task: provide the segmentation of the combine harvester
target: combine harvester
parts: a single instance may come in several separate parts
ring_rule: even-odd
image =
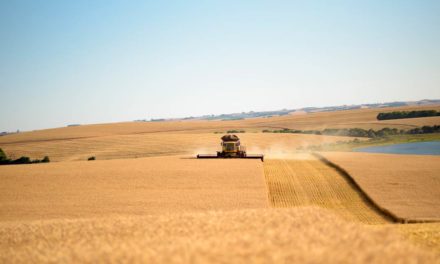
[[[197,157],[198,159],[209,158],[211,159],[216,158],[230,158],[253,159],[261,159],[261,161],[264,161],[264,154],[247,154],[245,146],[241,146],[239,138],[235,135],[225,135],[220,139],[222,140],[221,144],[222,148],[222,151],[217,151],[217,154],[198,154]]]

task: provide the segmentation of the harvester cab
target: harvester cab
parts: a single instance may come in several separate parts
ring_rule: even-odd
[[[261,161],[264,161],[264,155],[260,154],[247,154],[245,146],[241,146],[240,139],[236,135],[232,135],[228,134],[229,135],[225,135],[220,139],[222,140],[221,144],[222,150],[217,152],[217,154],[198,154],[196,158],[238,158],[257,159],[261,159]]]
[[[235,156],[241,157],[245,157],[246,155],[245,147],[241,146],[239,138],[235,135],[226,135],[221,138],[222,142],[221,141],[222,151],[217,151],[217,156],[222,157],[237,157]]]

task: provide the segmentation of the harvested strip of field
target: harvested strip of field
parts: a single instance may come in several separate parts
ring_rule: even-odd
[[[406,221],[417,221],[440,220],[440,157],[434,156],[401,155],[385,154],[361,153],[336,153],[324,152],[320,154],[333,163],[339,166],[349,173],[349,174],[373,200],[383,208],[389,211],[397,217]]]
[[[344,221],[327,211],[316,208],[297,208],[293,209],[262,209],[168,215],[67,220],[53,220],[24,222],[0,222],[0,263],[29,262],[110,262],[114,263],[127,262],[160,263],[432,263],[436,261],[435,255],[421,250],[411,245],[389,229],[375,229]]]
[[[62,162],[43,164],[0,166],[0,221],[84,217],[93,217],[117,215],[139,215],[209,210],[228,210],[248,208],[260,208],[268,206],[262,163],[258,160],[202,160],[174,157],[151,158],[99,161]]]
[[[352,184],[335,170],[312,156],[304,154],[302,157],[293,159],[279,159],[267,160],[264,165],[264,169],[269,192],[269,200],[272,206],[277,207],[317,206],[330,209],[334,211],[346,219],[358,222],[372,224],[379,224],[386,223],[390,220],[384,216],[371,204],[364,197]]]
[[[391,219],[386,217],[363,196],[361,191],[349,180],[334,169],[319,161],[309,155],[305,154],[292,156],[290,160],[267,160],[264,166],[266,178],[268,186],[270,203],[274,207],[299,207],[313,205],[329,209],[335,213],[350,221],[372,224],[379,230],[385,229],[390,229],[400,233],[407,239],[420,247],[432,250],[438,254],[440,253],[440,224],[436,223],[432,223],[401,225],[390,225]]]

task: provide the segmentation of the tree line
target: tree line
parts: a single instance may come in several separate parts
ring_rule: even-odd
[[[37,159],[31,160],[29,157],[23,156],[17,159],[11,159],[7,157],[7,156],[1,148],[0,149],[0,165],[4,165],[21,164],[41,163],[46,163],[50,162],[50,160],[48,156],[46,156],[42,159],[41,160]]]
[[[302,130],[286,129],[288,128],[277,130],[263,130],[262,133],[293,133],[304,134],[325,135],[338,136],[361,137],[367,137],[371,138],[391,136],[391,135],[410,134],[421,134],[436,133],[440,133],[440,125],[435,125],[433,126],[424,126],[420,128],[416,128],[408,130],[399,130],[395,128],[388,128],[388,127],[377,130],[370,129],[368,130],[359,128],[339,129],[310,130]]]
[[[407,118],[429,117],[436,116],[440,116],[440,112],[439,112],[435,110],[421,110],[419,111],[397,111],[384,113],[380,113],[377,115],[377,119],[380,120],[400,119]]]

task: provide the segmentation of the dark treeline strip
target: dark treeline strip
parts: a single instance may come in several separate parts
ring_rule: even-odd
[[[397,111],[384,113],[380,113],[377,115],[377,119],[380,120],[400,119],[407,118],[429,117],[436,116],[440,116],[440,112],[439,112],[435,110],[421,110],[419,111]]]
[[[31,160],[29,157],[23,156],[17,159],[13,160],[14,159],[9,159],[1,148],[0,149],[0,165],[5,165],[22,164],[41,163],[45,163],[50,162],[50,160],[48,156],[45,156],[42,160],[34,159],[36,160]]]
[[[416,128],[409,130],[399,130],[395,128],[383,128],[379,130],[375,130],[371,129],[367,130],[359,128],[341,129],[335,129],[313,130],[294,130],[290,129],[272,130],[263,130],[262,133],[293,133],[304,134],[327,135],[338,136],[361,137],[367,137],[371,138],[382,137],[393,135],[408,134],[419,134],[436,133],[440,133],[440,125],[436,125],[434,126],[424,126],[420,128]]]
[[[225,132],[217,131],[213,133],[218,134],[226,134],[224,133],[229,134],[242,133],[246,133],[246,131],[244,130],[229,130]]]

